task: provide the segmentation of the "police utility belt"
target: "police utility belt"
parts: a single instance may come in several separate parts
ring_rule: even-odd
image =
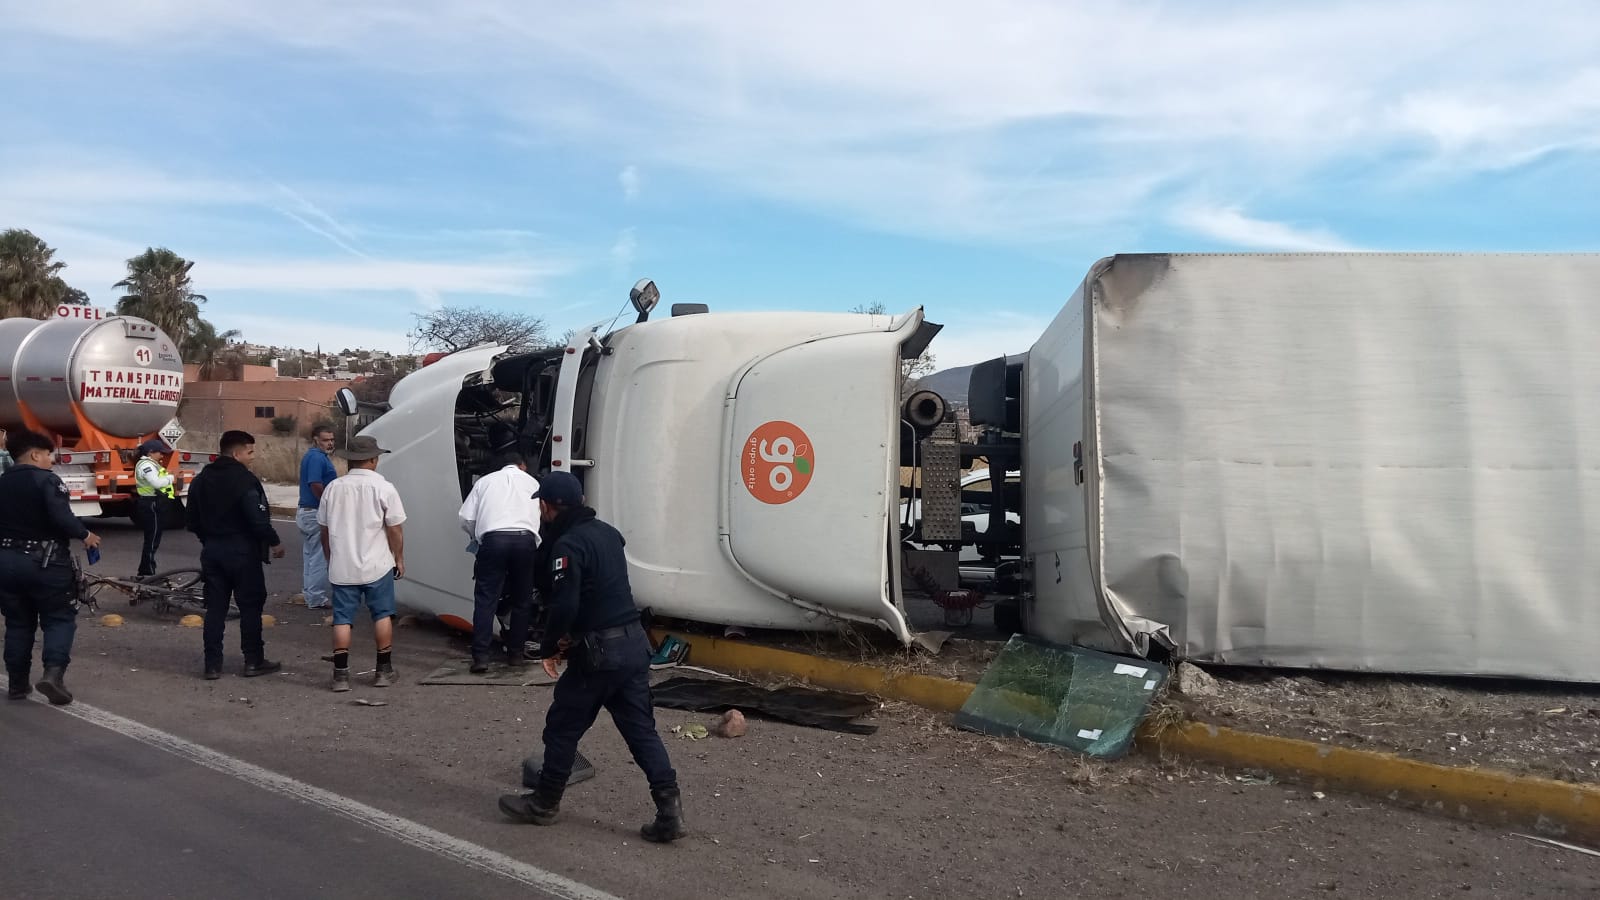
[[[20,551],[35,559],[41,567],[48,567],[55,556],[66,552],[66,542],[56,539],[34,539],[0,538],[0,550],[15,550]]]
[[[638,662],[637,658],[629,660],[630,650],[638,651],[641,643],[648,658],[648,643],[644,641],[644,629],[637,621],[622,625],[588,632],[575,637],[575,642],[581,649],[581,658],[586,668],[598,671],[620,669],[632,662]]]

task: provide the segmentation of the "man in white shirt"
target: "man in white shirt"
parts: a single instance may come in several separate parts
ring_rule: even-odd
[[[509,665],[525,666],[524,649],[532,618],[535,556],[539,541],[538,481],[527,472],[525,461],[518,454],[508,453],[497,458],[497,470],[478,479],[459,511],[459,523],[477,545],[474,569],[475,586],[471,672],[480,673],[488,670],[498,607],[503,596],[508,599],[509,615],[505,647]]]
[[[406,517],[398,492],[391,483],[376,471],[379,456],[390,451],[380,448],[374,438],[363,435],[352,438],[347,448],[336,454],[349,461],[349,473],[327,485],[320,498],[318,521],[332,589],[334,667],[333,692],[349,691],[349,652],[353,619],[364,601],[373,619],[377,661],[373,684],[378,687],[389,687],[396,677],[391,658],[396,579],[404,577],[403,526]]]

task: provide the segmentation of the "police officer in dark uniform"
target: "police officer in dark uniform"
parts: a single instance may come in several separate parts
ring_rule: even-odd
[[[530,794],[501,796],[498,807],[516,820],[539,825],[554,825],[581,736],[591,727],[602,707],[607,710],[647,779],[657,811],[655,819],[641,828],[641,836],[652,842],[670,842],[685,835],[677,777],[656,727],[649,682],[651,649],[631,594],[622,535],[583,504],[582,484],[571,473],[557,472],[539,478],[540,517],[548,525],[549,565],[548,622],[541,643],[544,670],[557,678],[561,656],[570,650],[571,663],[556,683],[543,734],[544,754],[538,787]]]
[[[87,549],[97,549],[101,540],[71,513],[68,488],[52,471],[55,448],[52,439],[40,433],[21,429],[7,434],[6,448],[15,463],[0,476],[0,598],[5,624],[4,659],[9,678],[8,698],[23,699],[30,693],[29,681],[35,630],[43,631],[43,677],[36,687],[54,705],[65,705],[74,699],[63,682],[76,629],[77,587],[69,540],[80,539]]]
[[[250,469],[255,453],[255,438],[247,432],[231,430],[224,433],[220,443],[221,456],[199,472],[189,490],[188,526],[202,541],[201,563],[205,609],[203,633],[205,679],[220,679],[223,661],[223,642],[230,599],[240,607],[240,644],[245,663],[242,674],[246,678],[280,671],[282,663],[266,660],[262,635],[262,617],[266,596],[263,566],[270,546],[272,558],[283,558],[286,552],[271,521],[265,489]]]

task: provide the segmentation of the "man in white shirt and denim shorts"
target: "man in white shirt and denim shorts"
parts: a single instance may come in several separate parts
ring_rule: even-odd
[[[497,612],[503,596],[509,600],[509,618],[506,637],[507,662],[513,666],[527,665],[524,649],[532,619],[535,561],[539,540],[540,515],[537,501],[538,481],[526,471],[526,463],[519,454],[507,453],[497,458],[497,470],[478,479],[459,511],[458,521],[477,546],[474,568],[475,586],[471,672],[482,673],[488,670]]]
[[[332,691],[349,691],[349,652],[353,619],[364,601],[373,619],[377,659],[373,685],[379,687],[391,686],[395,677],[391,657],[396,579],[404,577],[403,526],[406,517],[398,492],[390,482],[376,472],[378,457],[387,452],[371,436],[357,436],[337,455],[350,462],[348,474],[326,486],[319,501],[318,518],[324,551],[328,559],[333,611],[334,673]]]

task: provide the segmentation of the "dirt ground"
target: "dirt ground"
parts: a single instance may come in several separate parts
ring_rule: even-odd
[[[83,620],[69,680],[83,701],[626,897],[913,897],[1149,897],[1199,889],[1225,897],[1571,897],[1600,895],[1600,859],[1527,841],[1495,828],[1459,823],[1336,792],[1324,794],[1225,770],[1141,756],[1099,763],[1059,750],[956,731],[946,717],[894,703],[878,710],[875,735],[840,734],[752,717],[744,738],[691,740],[672,733],[673,726],[712,722],[712,715],[658,709],[658,722],[684,786],[691,837],[670,848],[641,846],[636,829],[650,811],[642,780],[615,730],[603,721],[582,742],[599,776],[569,790],[560,826],[544,830],[505,823],[494,808],[496,794],[517,789],[520,759],[537,748],[549,688],[419,686],[417,680],[441,662],[464,656],[461,638],[421,625],[399,628],[395,646],[401,683],[382,691],[358,681],[352,694],[329,694],[322,615],[291,604],[299,569],[279,563],[269,569],[270,654],[286,663],[282,675],[246,681],[230,673],[216,683],[199,680],[199,632],[149,608],[104,607],[127,617],[118,629]],[[138,545],[132,530],[106,526],[106,566],[132,568]],[[943,665],[975,671],[986,649],[958,644]],[[193,557],[187,535],[172,535],[161,551],[164,567]],[[358,629],[352,662],[358,672],[370,668],[371,636]],[[353,705],[358,699],[382,699],[382,708]]]
[[[1212,667],[1205,670],[1215,679],[1216,694],[1189,698],[1170,690],[1166,696],[1189,718],[1248,730],[1340,745],[1394,752],[1413,758],[1446,764],[1478,766],[1586,783],[1600,782],[1600,686],[1508,680],[1407,677]],[[892,639],[865,630],[839,634],[755,634],[750,639],[782,648],[957,680],[977,681],[1004,643],[997,639],[974,639],[969,631],[956,632],[935,654],[903,650]]]
[[[1198,719],[1256,731],[1399,753],[1408,757],[1447,764],[1479,766],[1541,775],[1573,782],[1600,782],[1600,687],[1559,683],[1278,672],[1216,668],[1217,696],[1199,698],[1185,704]]]

